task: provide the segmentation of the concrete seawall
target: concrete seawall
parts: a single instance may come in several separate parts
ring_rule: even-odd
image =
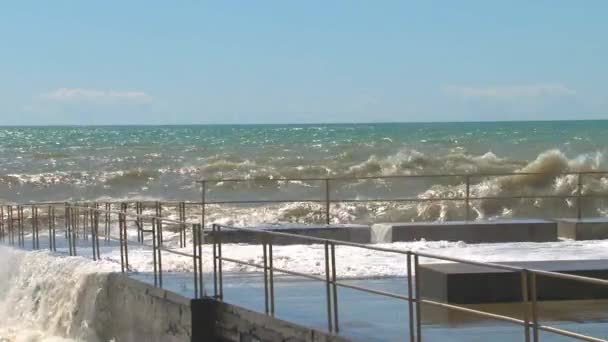
[[[95,285],[83,295],[96,295],[95,308],[95,319],[93,326],[100,340],[121,342],[156,341],[178,342],[195,341],[232,341],[237,342],[246,341],[333,342],[347,342],[347,339],[278,319],[233,305],[208,298],[193,300],[163,289],[157,288],[119,273],[109,274],[101,289],[98,275],[92,275],[85,285]]]
[[[142,341],[160,341],[174,342],[191,340],[192,320],[190,305],[190,299],[130,278],[122,274],[109,274],[105,285],[99,293],[96,308],[96,322],[95,329],[100,339],[107,341],[113,339],[117,342]]]

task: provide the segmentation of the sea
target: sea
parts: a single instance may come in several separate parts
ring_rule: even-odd
[[[547,177],[472,177],[469,193],[473,197],[497,197],[543,195],[572,195],[577,193],[576,175],[560,175],[569,172],[607,170],[608,121],[532,121],[528,122],[325,124],[285,125],[131,126],[0,127],[0,202],[19,203],[50,201],[120,201],[125,200],[176,201],[201,201],[200,180],[207,180],[206,202],[244,200],[317,200],[325,198],[324,182],[320,181],[273,182],[262,180],[292,178],[345,178],[408,175],[487,174],[518,172],[543,172]],[[330,195],[332,200],[415,199],[465,197],[466,187],[464,177],[432,177],[434,178],[332,181]],[[373,203],[338,203],[331,208],[333,223],[382,220],[443,220],[462,219],[467,215],[462,201],[402,203],[379,202]],[[520,200],[479,200],[470,203],[469,216],[475,218],[549,217],[557,214],[575,215],[573,199],[537,199]],[[256,215],[242,207],[212,210],[209,214],[213,221],[229,224],[249,225],[267,222],[304,222],[320,220],[319,206],[309,203],[285,203],[253,209]],[[582,193],[601,193],[608,190],[608,179],[602,175],[591,175],[583,181]],[[585,216],[606,216],[603,200],[585,203]],[[243,182],[213,182],[222,179],[243,179]]]
[[[243,226],[264,224],[325,223],[325,198],[331,196],[330,223],[365,223],[395,221],[436,221],[461,220],[468,214],[471,219],[495,219],[576,216],[578,194],[592,195],[582,201],[582,214],[591,217],[608,217],[608,202],[600,196],[608,193],[608,175],[597,173],[585,175],[581,182],[575,172],[608,170],[608,121],[534,121],[526,122],[333,124],[281,125],[96,126],[0,127],[0,205],[52,201],[202,201],[201,181],[205,179],[206,221]],[[20,251],[0,244],[0,341],[101,341],[94,330],[95,312],[78,308],[94,308],[95,296],[81,296],[90,290],[89,276],[98,275],[102,287],[103,275],[120,269],[120,253],[116,245],[102,245],[101,261],[94,262],[87,257],[88,243],[75,258],[43,251]],[[389,247],[482,261],[566,260],[608,258],[608,240],[537,243],[469,244],[460,241],[420,241],[385,244]],[[341,247],[336,250],[339,279],[370,279],[403,277],[406,271],[403,260],[386,253]],[[323,245],[275,246],[275,266],[295,271],[323,275]],[[131,244],[129,259],[132,273],[144,276],[153,270],[151,251]],[[191,259],[167,253],[163,258],[168,286],[187,288],[181,283],[170,284],[171,274],[183,274],[191,268]],[[235,244],[224,248],[228,256],[254,262],[263,262],[260,246]],[[226,274],[251,273],[256,269],[225,263]],[[199,223],[201,209],[195,205],[187,212],[188,219]],[[215,202],[284,200],[276,203],[216,203]],[[178,248],[177,237],[167,234],[167,246]],[[209,250],[205,250],[205,270],[211,270]],[[544,175],[507,175],[514,172],[540,173]],[[472,199],[467,206],[462,199],[468,191]],[[421,263],[437,262],[423,257]],[[167,208],[167,218],[176,214]],[[45,233],[40,234],[44,250]]]

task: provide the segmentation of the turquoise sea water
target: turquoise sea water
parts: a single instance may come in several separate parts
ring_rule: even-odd
[[[0,127],[0,201],[24,202],[50,200],[80,200],[136,198],[197,200],[200,196],[194,181],[200,179],[233,178],[326,177],[458,173],[493,173],[519,170],[555,173],[570,171],[606,169],[604,157],[608,140],[608,121],[564,121],[556,122],[426,123],[303,125],[159,126],[63,127]],[[431,192],[460,191],[456,189],[437,189],[432,182],[428,181],[409,188],[408,196],[425,196]],[[519,184],[503,182],[495,186],[478,187],[472,191],[513,191]],[[319,185],[310,183],[288,188],[291,194],[308,193]],[[569,191],[567,179],[546,185],[554,191]],[[383,187],[366,187],[361,193],[372,196]],[[230,191],[218,187],[213,194],[226,197]],[[258,187],[248,187],[250,193],[265,193]],[[462,180],[452,180],[448,185],[456,186]]]

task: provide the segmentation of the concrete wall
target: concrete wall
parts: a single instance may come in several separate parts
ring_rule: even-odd
[[[593,240],[608,239],[608,219],[584,219],[580,220],[568,219],[558,220],[558,233],[559,237],[577,240]]]
[[[109,275],[106,283],[98,297],[96,308],[97,312],[95,323],[95,329],[100,339],[106,341],[113,339],[117,342],[145,341],[172,342],[190,341],[192,326],[190,303],[189,299],[170,292],[152,286],[117,273]]]
[[[95,312],[96,319],[91,323],[100,340],[122,342],[155,341],[161,342],[216,341],[252,342],[256,341],[325,342],[342,342],[348,340],[255,312],[209,298],[198,300],[192,300],[168,291],[160,289],[118,273],[108,275],[106,281],[101,286],[98,275],[91,276],[91,292],[82,295],[96,295]]]
[[[347,225],[293,225],[262,227],[255,227],[261,231],[266,231],[295,234],[304,236],[352,242],[357,243],[369,243],[371,235],[369,226],[365,225],[359,225],[349,224]],[[205,242],[212,243],[214,235],[221,238],[222,243],[240,243],[259,244],[270,241],[274,244],[278,245],[299,244],[310,244],[319,242],[287,236],[270,236],[267,234],[229,229],[224,228],[219,234],[208,232],[208,236]]]
[[[519,302],[522,300],[521,272],[516,272],[483,266],[452,263],[420,264],[418,276],[420,283],[421,293],[423,297],[451,303],[464,304]],[[567,279],[543,276],[537,276],[537,294],[539,300],[565,300],[604,299],[608,298],[608,287]],[[552,261],[508,262],[503,264],[529,269],[536,269],[602,279],[608,279],[608,266],[604,260],[558,260]]]
[[[428,241],[463,241],[469,243],[523,242],[528,241],[536,242],[557,241],[557,222],[542,220],[505,220],[503,221],[476,221],[466,222],[462,221],[448,222],[430,222],[386,223],[374,224],[371,228],[371,243],[387,243],[399,241],[414,241],[424,239]]]
[[[212,299],[192,300],[193,328],[193,341],[220,341],[243,342],[269,341],[276,342],[344,342],[349,341],[341,337],[325,333],[301,326],[229,304],[216,301]]]

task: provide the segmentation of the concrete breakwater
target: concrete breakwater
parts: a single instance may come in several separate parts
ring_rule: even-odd
[[[347,341],[346,339],[284,321],[210,298],[190,299],[166,290],[161,289],[118,273],[111,273],[107,277],[105,284],[98,295],[96,303],[96,318],[94,327],[101,340],[114,340],[118,342],[141,341],[175,342],[188,341],[273,341],[336,342]]]

